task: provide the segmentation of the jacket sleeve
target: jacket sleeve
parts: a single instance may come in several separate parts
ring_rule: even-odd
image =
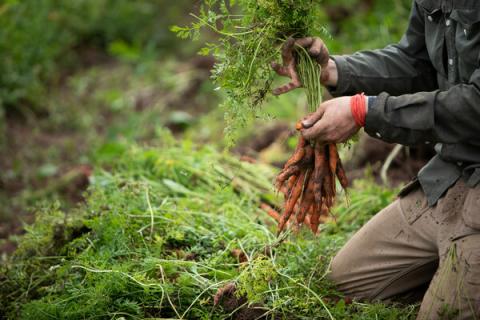
[[[468,143],[476,145],[480,144],[480,69],[476,69],[473,73],[468,83],[456,85],[445,91],[422,92],[394,97],[386,93],[381,93],[369,108],[366,119],[365,131],[370,135],[378,137],[385,141],[407,145],[414,145],[422,143],[442,143],[447,144]]]
[[[398,44],[390,45],[383,49],[359,52],[352,55],[342,56],[331,56],[336,63],[338,72],[338,83],[336,88],[331,89],[330,93],[334,96],[350,95],[362,92],[368,95],[377,95],[383,91],[393,95],[398,95],[423,91],[430,91],[438,88],[436,77],[436,72],[429,58],[425,42],[424,21],[424,16],[419,10],[414,0],[407,30]]]
[[[333,93],[337,96],[354,94],[362,91],[369,95],[379,95],[369,107],[366,119],[365,131],[370,135],[388,142],[412,145],[423,143],[442,143],[447,144],[468,143],[480,145],[480,68],[473,72],[468,82],[453,86],[446,90],[438,90],[438,84],[436,80],[436,72],[430,62],[425,44],[424,19],[414,1],[408,28],[400,43],[380,50],[362,52],[349,56],[336,58],[337,66],[339,70],[339,85]]]

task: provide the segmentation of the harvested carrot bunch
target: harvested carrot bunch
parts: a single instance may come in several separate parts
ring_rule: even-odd
[[[278,214],[278,233],[282,232],[288,224],[294,223],[298,227],[305,224],[316,234],[320,223],[326,220],[335,201],[336,193],[336,177],[345,190],[349,184],[335,144],[324,144],[314,141],[307,141],[300,135],[295,152],[286,163],[276,180],[276,188],[285,195],[284,211],[281,215],[265,209],[268,214],[275,218]],[[321,75],[321,65],[314,60],[303,46],[297,44],[293,38],[287,38],[282,47],[282,65],[275,63],[271,64],[279,75],[288,75],[292,82],[275,90],[278,95],[289,91],[293,88],[303,88],[306,94],[309,112],[314,112],[322,101],[321,85],[320,81]],[[303,129],[302,122],[298,122],[295,128],[299,131]]]
[[[325,221],[329,215],[331,207],[334,205],[336,196],[336,178],[345,191],[349,183],[335,144],[322,144],[306,140],[300,136],[295,152],[286,163],[283,169],[277,177],[276,182],[276,188],[285,195],[285,202],[284,211],[278,219],[278,232],[280,233],[284,230],[288,223],[293,221],[295,216],[295,222],[298,227],[305,224],[316,234],[320,223]],[[301,130],[302,126],[300,122],[297,125],[297,130]]]

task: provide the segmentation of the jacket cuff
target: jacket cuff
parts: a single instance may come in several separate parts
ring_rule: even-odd
[[[346,56],[341,56],[335,55],[330,57],[336,64],[338,74],[337,87],[329,87],[327,88],[330,93],[333,97],[338,97],[348,95],[351,87],[351,73],[349,65],[346,59]]]
[[[385,122],[385,115],[384,115],[386,103],[389,96],[387,93],[382,93],[376,97],[371,104],[369,103],[367,115],[364,129],[366,133],[375,138],[381,139],[388,142],[389,138],[388,137],[389,130],[392,130],[391,126]]]

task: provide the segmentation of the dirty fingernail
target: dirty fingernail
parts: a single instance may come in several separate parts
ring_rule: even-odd
[[[306,119],[301,122],[304,128],[308,128],[312,126],[311,125],[310,121],[307,120],[309,119]]]

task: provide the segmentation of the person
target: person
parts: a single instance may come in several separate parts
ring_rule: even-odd
[[[321,81],[335,98],[321,104],[316,112],[304,119],[302,133],[305,138],[325,143],[345,142],[363,126],[367,134],[387,142],[411,146],[434,143],[436,154],[419,172],[416,178],[403,189],[396,200],[376,215],[352,237],[333,259],[330,276],[342,292],[353,298],[384,301],[415,297],[415,293],[422,292],[423,298],[417,319],[480,319],[480,33],[480,1],[456,0],[414,0],[412,6],[408,27],[400,42],[378,50],[364,51],[344,56],[330,56],[327,48],[321,39],[311,37],[293,40],[295,44],[305,47],[322,67]],[[284,65],[273,64],[276,73],[293,79],[290,83],[274,90],[274,94],[282,94],[300,86],[293,61],[284,55]]]

